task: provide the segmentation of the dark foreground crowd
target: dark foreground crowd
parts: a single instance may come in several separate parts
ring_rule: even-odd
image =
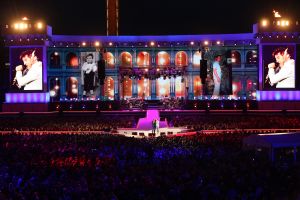
[[[55,135],[49,134],[39,135],[6,134],[0,136],[0,199],[61,200],[83,200],[94,199],[105,200],[138,199],[142,200],[165,199],[177,200],[182,199],[271,199],[280,200],[300,198],[300,168],[298,164],[293,162],[279,162],[271,163],[264,154],[259,154],[252,150],[246,150],[242,148],[242,140],[246,135],[241,133],[223,134],[200,134],[192,136],[167,138],[167,137],[135,139],[105,134],[67,134]]]

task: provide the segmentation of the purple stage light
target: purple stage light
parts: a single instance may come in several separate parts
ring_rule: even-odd
[[[257,91],[257,100],[260,101],[296,101],[300,100],[300,91]]]
[[[50,97],[49,93],[6,93],[5,95],[6,99],[6,103],[47,103],[50,101]]]

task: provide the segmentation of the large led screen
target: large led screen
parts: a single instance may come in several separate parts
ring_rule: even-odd
[[[263,88],[267,90],[271,90],[294,89],[296,88],[296,75],[295,46],[289,45],[264,45],[262,49],[262,53],[263,79]]]
[[[16,91],[29,92],[34,91],[34,92],[43,90],[43,53],[42,48],[12,48],[10,53],[11,71],[10,76],[11,84],[10,91]]]
[[[220,95],[232,95],[232,71],[231,56],[230,51],[227,52],[222,50],[218,51],[213,51],[208,51],[203,53],[202,58],[200,62],[200,77],[203,85],[204,84],[203,90],[204,88],[203,94],[208,95],[212,95],[213,98],[219,98]]]

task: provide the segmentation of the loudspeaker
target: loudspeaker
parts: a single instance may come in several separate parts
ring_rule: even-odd
[[[98,62],[98,76],[100,81],[100,85],[103,85],[104,83],[105,75],[106,77],[105,70],[105,61],[104,59],[100,59]]]
[[[207,60],[202,60],[204,59],[200,60],[200,76],[202,84],[205,84],[205,82],[207,75]]]

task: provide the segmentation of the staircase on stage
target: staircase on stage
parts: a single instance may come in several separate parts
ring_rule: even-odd
[[[137,128],[121,128],[117,129],[118,133],[119,134],[124,135],[130,137],[139,137],[152,136],[156,136],[171,135],[179,133],[187,132],[189,130],[185,127],[169,127],[168,124],[167,119],[161,120],[160,119],[159,111],[157,110],[147,110],[146,117],[144,118],[140,118],[137,124]],[[152,121],[155,119],[159,120],[159,133],[156,133],[156,135],[152,134]]]

